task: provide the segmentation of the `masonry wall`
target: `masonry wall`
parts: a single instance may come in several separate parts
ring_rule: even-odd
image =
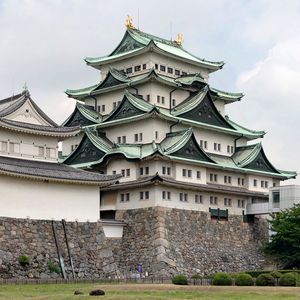
[[[154,207],[150,208],[117,211],[117,218],[122,218],[126,223],[123,234],[123,238],[110,239],[105,237],[102,226],[100,222],[89,223],[67,222],[66,227],[71,256],[73,261],[76,278],[97,278],[121,276],[130,276],[131,270],[135,270],[140,262],[147,274],[157,276],[184,273],[188,275],[199,274],[211,274],[218,271],[235,272],[262,268],[264,264],[262,246],[268,236],[266,220],[257,218],[253,224],[243,223],[242,216],[230,216],[228,221],[211,220],[208,213],[170,208]],[[58,258],[52,225],[52,221],[4,218],[0,218],[0,278],[58,278],[62,276],[48,269],[49,261],[58,266]],[[62,223],[54,220],[54,224],[65,265],[68,278],[72,278],[70,263]],[[30,265],[24,267],[20,265],[19,260],[20,255],[27,255],[30,259]]]
[[[58,266],[58,259],[57,250],[52,227],[52,221],[4,218],[0,218],[0,278],[8,279],[13,278],[25,279],[26,278],[46,279],[51,278],[61,278],[61,275],[49,270],[48,263]],[[76,278],[87,278],[112,277],[118,275],[118,269],[113,257],[112,248],[106,239],[100,223],[88,223],[66,222],[66,230],[69,243],[71,256],[73,261]],[[54,225],[65,265],[68,278],[72,278],[72,274],[62,223],[55,220]],[[25,255],[31,259],[29,265],[24,267],[19,264],[19,256]]]
[[[118,262],[121,272],[127,272],[132,267],[136,267],[138,263],[142,263],[144,271],[154,275],[168,275],[182,273],[192,275],[197,273],[202,274],[211,274],[218,271],[235,272],[262,268],[264,264],[264,258],[262,247],[268,236],[266,220],[256,218],[254,224],[243,223],[242,216],[230,216],[228,221],[211,220],[209,213],[168,208],[157,207],[134,210],[119,211],[117,215],[127,220],[127,225],[124,229],[123,238],[121,242],[121,255]]]

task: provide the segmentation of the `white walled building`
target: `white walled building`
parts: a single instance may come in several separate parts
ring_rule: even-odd
[[[159,206],[164,206],[191,210],[210,211],[213,217],[223,217],[232,214],[244,214],[247,203],[268,202],[269,187],[280,186],[280,181],[295,177],[297,172],[283,172],[274,167],[267,158],[260,142],[253,142],[264,136],[265,132],[250,130],[231,120],[225,113],[226,105],[241,100],[243,94],[223,92],[212,87],[208,84],[209,74],[223,68],[224,62],[213,62],[198,58],[184,49],[180,37],[178,41],[170,41],[140,31],[129,24],[124,36],[118,46],[110,55],[97,58],[85,58],[87,64],[99,70],[103,80],[93,86],[77,90],[66,90],[67,95],[77,100],[76,108],[70,117],[64,123],[64,127],[80,125],[83,133],[64,141],[63,146],[64,163],[79,169],[89,169],[106,174],[123,174],[123,178],[117,183],[101,190],[101,218],[113,218],[115,210]]]
[[[0,187],[1,191],[0,210],[0,216],[18,218],[49,219],[75,221],[95,221],[99,220],[100,200],[100,187],[104,187],[115,182],[119,177],[118,175],[110,176],[79,170],[58,163],[58,142],[68,138],[73,138],[81,132],[79,126],[71,127],[61,127],[54,123],[36,104],[30,97],[29,92],[26,90],[20,94],[0,100]]]

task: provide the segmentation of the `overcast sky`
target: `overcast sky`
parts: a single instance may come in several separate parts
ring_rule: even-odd
[[[131,0],[85,0],[60,0],[0,0],[0,98],[19,93],[26,81],[33,98],[50,117],[60,124],[72,112],[75,102],[64,94],[66,88],[78,88],[97,83],[99,76],[97,71],[85,65],[83,58],[87,56],[102,56],[110,53],[121,39],[125,31],[124,22],[128,13],[133,17],[135,25],[144,31],[166,38],[175,38],[178,32],[183,32],[184,48],[201,57],[215,61],[222,60],[226,62],[224,69],[211,75],[210,82],[214,87],[233,92],[243,92],[245,96],[242,101],[227,106],[227,113],[233,119],[252,129],[264,130],[268,133],[262,141],[267,155],[271,161],[277,168],[289,170],[300,170],[300,41],[300,0],[254,0],[250,1],[226,0],[145,1]],[[300,178],[289,183],[300,183]]]

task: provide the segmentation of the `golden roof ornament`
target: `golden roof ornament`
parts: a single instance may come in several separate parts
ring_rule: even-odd
[[[181,48],[183,41],[183,37],[182,33],[178,33],[176,43],[177,41],[177,43]]]
[[[125,26],[129,29],[135,29],[135,26],[134,28],[132,17],[129,15],[127,15],[127,18],[125,22]]]

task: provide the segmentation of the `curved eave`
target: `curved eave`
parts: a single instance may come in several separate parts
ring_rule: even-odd
[[[59,178],[52,178],[48,176],[36,176],[23,173],[20,173],[2,170],[0,168],[0,174],[3,175],[21,178],[31,180],[47,182],[63,183],[68,184],[73,184],[90,185],[94,185],[102,187],[106,187],[110,185],[115,183],[118,179],[122,177],[120,174],[116,179],[107,180],[95,181],[82,180]]]
[[[73,131],[62,131],[58,132],[54,131],[51,131],[51,126],[48,131],[36,129],[32,129],[16,126],[9,124],[4,123],[0,121],[0,127],[11,130],[15,131],[20,132],[38,135],[46,136],[59,137],[64,138],[71,137],[77,135],[81,131],[80,127],[75,127]]]
[[[223,100],[228,103],[232,103],[237,101],[241,101],[241,100],[244,96],[244,94],[242,93],[235,93],[227,92],[220,90],[217,89],[212,87],[209,87],[210,91],[213,93],[212,96],[212,97],[217,98]]]
[[[220,62],[214,63],[206,61],[196,61],[197,58],[195,56],[195,60],[185,58],[179,55],[174,54],[162,49],[158,46],[154,43],[156,42],[150,41],[148,45],[134,50],[123,53],[119,55],[112,56],[108,56],[96,58],[87,57],[84,59],[88,65],[98,68],[102,66],[138,55],[145,53],[149,51],[153,51],[159,54],[177,59],[184,62],[211,70],[211,72],[218,70],[222,68],[225,62]]]

